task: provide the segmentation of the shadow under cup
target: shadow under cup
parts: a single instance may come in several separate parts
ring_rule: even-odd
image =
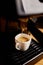
[[[24,33],[21,33],[15,36],[15,44],[16,42],[15,46],[17,50],[26,51],[29,47],[31,43],[31,39],[29,35]]]

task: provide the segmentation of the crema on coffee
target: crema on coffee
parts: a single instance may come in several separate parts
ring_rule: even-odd
[[[26,42],[30,40],[29,39],[25,37],[22,37],[22,36],[17,39],[22,42]]]

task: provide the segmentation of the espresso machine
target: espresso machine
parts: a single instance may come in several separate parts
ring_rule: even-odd
[[[7,22],[6,22],[6,29],[7,29],[8,20],[12,20],[18,22],[19,29],[21,24],[20,24],[20,20],[19,20],[20,18],[26,18],[26,17],[29,18],[29,20],[34,22],[31,22],[30,23],[27,21],[27,23],[28,25],[27,25],[27,28],[30,28],[30,27],[28,27],[28,26],[35,26],[35,22],[34,21],[38,22],[37,19],[39,17],[39,19],[43,19],[43,3],[42,0],[35,0],[35,1],[33,0],[31,1],[31,0],[23,0],[21,1],[21,0],[16,0],[14,1],[14,0],[12,1],[12,0],[9,1],[6,1],[6,3],[4,3],[4,5],[2,9],[4,8],[3,14],[6,17],[6,20]],[[39,33],[39,36],[41,36],[42,38],[41,40],[39,38],[37,38],[39,42],[39,41],[42,42],[42,39],[43,39],[43,34],[41,32],[37,30],[38,32],[37,33]],[[38,37],[36,33],[36,37]],[[33,27],[31,27],[32,29]],[[6,4],[6,7],[5,7]],[[35,2],[33,3],[33,2]],[[5,13],[5,12],[7,12]],[[27,4],[26,3],[27,3]],[[35,3],[35,4],[34,4]],[[41,17],[42,17],[42,18]],[[39,22],[40,22],[40,21]],[[32,23],[32,24],[31,23]],[[39,32],[40,32],[40,33]],[[35,35],[35,34],[34,34]]]
[[[8,48],[9,50],[8,50],[8,56],[7,59],[9,59],[7,60],[7,64],[6,65],[10,65],[11,64],[12,65],[13,64],[13,65],[15,64],[15,65],[18,65],[19,64],[19,65],[24,65],[36,58],[40,55],[43,54],[43,33],[42,33],[36,28],[35,24],[36,25],[35,22],[33,22],[34,21],[34,16],[38,16],[39,17],[39,16],[42,16],[43,17],[43,1],[42,0],[6,0],[6,2],[5,1],[1,2],[1,7],[2,8],[1,11],[3,11],[1,16],[4,16],[6,18],[6,30],[7,30],[8,27],[8,21],[11,20],[18,22],[18,25],[20,29],[20,20],[18,18],[25,18],[28,17],[30,19],[27,21],[27,28],[33,35],[40,42],[38,43],[32,39],[32,42],[31,42],[32,43],[30,47],[29,50],[26,51],[26,52],[19,51],[14,48],[14,45],[12,43],[13,43],[13,39],[15,35],[21,32],[21,30],[15,32],[15,29],[13,33],[11,33],[11,36],[9,36],[10,35],[10,32],[7,37],[8,37],[8,41],[7,41],[8,42],[8,46],[9,48]],[[35,21],[38,18],[36,17]],[[2,6],[2,4],[4,5]],[[16,34],[13,34],[16,33]],[[6,31],[8,33],[7,31]],[[39,36],[41,36],[39,37]],[[11,39],[9,40],[9,39]],[[38,22],[38,21],[37,21]],[[9,41],[9,42],[8,42]],[[31,53],[30,53],[31,52]]]

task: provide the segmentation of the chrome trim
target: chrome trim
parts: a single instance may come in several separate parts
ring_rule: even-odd
[[[37,55],[28,61],[23,64],[24,65],[30,62],[38,57],[43,54],[43,52],[41,52],[41,53]]]

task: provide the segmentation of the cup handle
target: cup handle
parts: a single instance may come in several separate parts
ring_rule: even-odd
[[[16,49],[20,50],[21,47],[20,46],[18,42],[16,45]]]

